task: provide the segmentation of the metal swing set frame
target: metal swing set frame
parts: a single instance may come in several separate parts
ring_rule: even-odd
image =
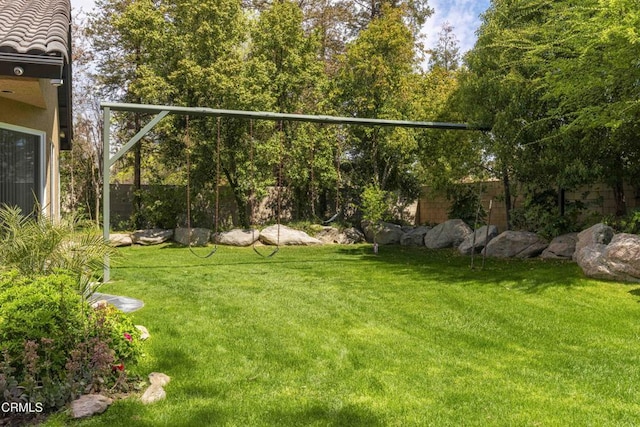
[[[292,121],[341,125],[354,125],[374,127],[396,127],[422,129],[464,130],[476,130],[487,131],[487,128],[460,123],[375,119],[321,115],[310,115],[268,112],[188,107],[123,103],[101,102],[100,107],[103,111],[103,192],[102,196],[103,208],[103,237],[105,242],[109,242],[110,230],[110,191],[111,167],[130,150],[163,119],[170,114],[190,116],[228,117],[258,120],[281,121]],[[155,115],[144,127],[126,143],[112,154],[111,129],[112,111],[121,111]],[[103,275],[103,283],[110,281],[110,260],[106,257]]]

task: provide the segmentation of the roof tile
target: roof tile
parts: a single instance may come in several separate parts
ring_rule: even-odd
[[[68,34],[71,18],[71,9],[70,0],[0,0],[0,52],[36,55],[48,55],[63,56],[68,60],[69,39]]]

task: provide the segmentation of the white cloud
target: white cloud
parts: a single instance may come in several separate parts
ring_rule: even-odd
[[[485,11],[489,6],[490,0],[431,0],[430,5],[435,11],[423,28],[422,32],[426,37],[426,44],[427,48],[432,48],[437,44],[438,38],[438,34],[441,30],[443,24],[447,22],[454,27],[453,31],[459,41],[460,49],[460,53],[463,54],[472,48],[475,43],[476,37],[475,32],[480,24],[480,20],[479,15]]]

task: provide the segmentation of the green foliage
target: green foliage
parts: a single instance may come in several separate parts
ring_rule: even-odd
[[[607,218],[602,221],[613,227],[617,232],[623,233],[640,234],[640,210],[634,210],[634,211],[621,218]]]
[[[412,117],[418,76],[414,71],[417,61],[414,36],[404,21],[402,11],[385,4],[379,17],[371,21],[366,29],[360,32],[358,38],[349,43],[345,53],[341,58],[339,71],[334,83],[334,102],[341,114],[345,116],[393,119],[402,119]],[[393,191],[397,190],[406,195],[418,194],[416,172],[418,143],[414,131],[402,129],[349,127],[346,131],[351,153],[351,185],[361,189],[373,178],[383,190]]]
[[[59,374],[64,372],[68,351],[76,346],[84,329],[85,312],[89,309],[76,291],[74,277],[56,274],[45,276],[29,277],[17,271],[0,274],[0,345],[10,359],[22,364],[25,340],[40,343],[42,339],[51,340],[46,349],[42,348],[39,356],[46,359],[52,372],[59,375],[51,380],[64,380]],[[16,366],[18,376],[25,375],[25,365]]]
[[[615,189],[620,213],[623,209],[622,181],[635,182],[640,177],[637,120],[640,110],[638,81],[640,68],[634,65],[639,52],[637,30],[640,20],[635,0],[604,2],[596,0],[583,0],[579,4],[569,1],[518,0],[494,2],[484,16],[476,45],[466,57],[469,69],[460,88],[469,118],[492,127],[491,137],[483,139],[485,152],[491,161],[488,166],[499,174],[543,188],[572,187],[582,184],[603,181]]]
[[[545,191],[533,191],[526,194],[525,199],[521,207],[514,208],[512,212],[512,228],[517,229],[535,232],[549,239],[553,238],[566,233],[580,231],[584,228],[584,223],[581,219],[585,210],[585,206],[581,201],[570,202],[566,202],[564,215],[560,215],[560,211],[558,205],[558,195],[556,191],[549,190]]]
[[[372,223],[375,224],[383,220],[388,211],[389,204],[388,203],[388,193],[383,190],[377,185],[367,185],[364,189],[361,196],[361,205],[360,207],[363,213],[363,219]]]
[[[135,224],[141,223],[145,228],[158,228],[171,229],[175,228],[183,223],[186,216],[186,194],[184,188],[176,186],[171,186],[151,185],[140,192],[140,197],[142,208],[139,213],[140,218],[132,218],[130,223]]]
[[[136,364],[142,355],[142,349],[140,337],[140,332],[135,326],[129,316],[111,305],[100,305],[90,312],[89,321],[94,327],[92,334],[103,341],[107,342],[114,353],[114,361],[119,364]]]
[[[451,204],[448,214],[448,219],[461,219],[473,228],[477,225],[475,220],[482,223],[486,215],[483,205],[481,207],[478,189],[474,186],[462,184],[454,184],[447,187],[446,195]]]
[[[25,276],[16,271],[0,272],[0,394],[3,402],[29,402],[42,404],[46,411],[59,409],[77,395],[92,392],[128,390],[125,364],[135,364],[141,356],[141,346],[139,333],[127,316],[112,307],[91,308],[77,292],[75,278],[61,272],[43,276]]]
[[[78,293],[88,296],[92,291],[90,283],[98,279],[102,273],[105,256],[115,256],[115,250],[108,245],[97,231],[80,229],[78,219],[74,217],[55,222],[42,215],[36,217],[24,215],[19,208],[3,206],[0,210],[0,265],[6,268],[14,268],[26,276],[50,274],[60,269],[65,270],[76,279]]]

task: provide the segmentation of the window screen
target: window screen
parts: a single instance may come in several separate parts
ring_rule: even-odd
[[[8,129],[0,128],[0,205],[19,206],[24,213],[33,213],[36,205],[36,200],[41,201],[42,191],[41,162],[41,136]]]

